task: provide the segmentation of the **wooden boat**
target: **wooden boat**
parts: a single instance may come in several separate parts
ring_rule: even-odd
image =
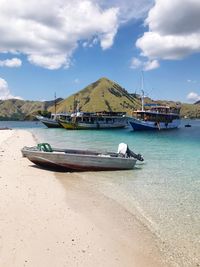
[[[163,105],[154,104],[144,104],[144,91],[142,91],[142,95],[141,99],[142,105],[142,109],[133,112],[133,116],[128,118],[129,123],[135,131],[146,130],[163,130],[174,129],[179,127],[181,122],[180,115],[180,107],[171,107]]]
[[[62,126],[59,122],[59,119],[61,119],[65,120],[71,116],[71,114],[67,113],[52,113],[50,118],[49,118],[42,116],[36,116],[36,118],[40,121],[46,126],[49,128],[62,128]]]
[[[43,123],[46,127],[51,128],[62,128],[62,127],[59,123],[59,119],[66,119],[72,115],[69,113],[64,112],[62,113],[57,113],[57,103],[56,94],[55,92],[55,96],[54,103],[55,113],[51,113],[50,119],[49,117],[40,116],[36,116],[36,120],[37,119]]]
[[[68,171],[95,171],[118,170],[127,170],[132,169],[135,165],[137,160],[143,161],[142,156],[131,151],[125,143],[125,151],[121,152],[118,148],[118,153],[112,152],[99,152],[95,151],[83,150],[68,149],[52,148],[48,143],[44,143],[34,147],[24,147],[22,150],[22,155],[37,165],[48,168],[53,168],[60,169]]]
[[[177,109],[168,107],[169,106],[160,106],[156,105],[147,110],[143,110],[145,109],[135,111],[133,117],[129,119],[129,123],[135,131],[142,130],[166,130],[178,128],[181,122],[179,112]]]
[[[63,126],[63,128],[72,130],[89,129],[116,129],[123,128],[127,126],[127,117],[124,115],[127,113],[119,112],[93,112],[95,113],[87,112],[76,112],[72,114],[71,113],[71,118],[63,119],[59,119],[59,123]]]
[[[143,88],[144,84],[143,71],[142,74],[142,86],[141,105],[141,109],[133,112],[132,117],[129,117],[128,120],[129,124],[130,124],[134,131],[153,130],[162,130],[175,129],[179,127],[181,122],[180,115],[180,107],[171,107],[164,105],[160,105],[153,103],[144,104],[144,92]]]

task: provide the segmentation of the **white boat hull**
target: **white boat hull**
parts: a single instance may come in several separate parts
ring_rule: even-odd
[[[121,157],[116,153],[100,153],[89,151],[78,150],[74,150],[64,149],[66,150],[58,149],[53,149],[53,152],[47,152],[41,151],[36,148],[30,148],[24,147],[22,151],[23,156],[28,158],[32,162],[40,166],[49,168],[50,167],[67,170],[68,171],[95,171],[118,170],[124,170],[133,169],[135,165],[137,160],[134,158],[126,158]]]

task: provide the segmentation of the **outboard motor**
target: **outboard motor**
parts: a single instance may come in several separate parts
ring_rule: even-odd
[[[132,151],[130,150],[128,146],[127,147],[127,153],[128,157],[133,157],[140,161],[144,161],[144,159],[141,154],[136,154]]]
[[[122,157],[126,157],[126,156],[128,145],[124,143],[120,143],[118,146],[118,155],[119,153]]]
[[[120,143],[118,147],[118,154],[119,154],[123,157],[128,157],[128,158],[132,157],[135,158],[140,161],[144,161],[144,160],[141,154],[135,154],[134,152],[129,149],[128,145],[124,143]]]

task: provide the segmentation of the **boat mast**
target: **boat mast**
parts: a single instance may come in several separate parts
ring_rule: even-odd
[[[55,116],[56,114],[56,91],[54,96],[55,98],[54,102],[55,110]]]
[[[141,90],[142,94],[141,97],[142,111],[144,111],[144,81],[143,70],[141,73]]]

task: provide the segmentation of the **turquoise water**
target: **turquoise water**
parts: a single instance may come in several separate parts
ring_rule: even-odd
[[[143,155],[145,159],[145,163],[139,163],[135,169],[130,171],[111,172],[83,173],[78,174],[89,183],[107,196],[117,201],[141,220],[158,238],[159,245],[174,264],[176,266],[199,266],[200,262],[200,151],[200,121],[191,121],[192,127],[188,128],[182,127],[177,130],[158,132],[134,132],[130,129],[119,130],[95,131],[68,131],[64,129],[48,129],[44,127],[39,123],[32,123],[8,122],[6,126],[4,121],[0,123],[0,127],[5,126],[16,128],[28,128],[35,134],[40,142],[48,142],[55,146],[61,147],[78,148],[87,148],[117,151],[118,144],[121,142],[127,143],[132,150]]]

